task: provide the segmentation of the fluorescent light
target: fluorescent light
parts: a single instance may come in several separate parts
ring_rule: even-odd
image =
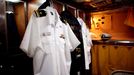
[[[23,2],[20,0],[7,0],[5,1],[16,2]]]

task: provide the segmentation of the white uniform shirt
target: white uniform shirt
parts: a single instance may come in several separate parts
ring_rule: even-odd
[[[88,69],[89,69],[89,65],[91,62],[91,58],[90,51],[92,44],[92,42],[89,30],[88,29],[86,26],[85,22],[80,18],[78,17],[77,19],[80,24],[82,28],[82,33],[83,41],[84,49],[85,63],[85,68]]]
[[[63,23],[61,21],[57,12],[54,8],[50,7],[45,7],[47,8],[42,10],[46,11],[46,16],[40,17],[36,17],[34,12],[31,17],[27,28],[23,39],[21,43],[20,47],[29,57],[33,57],[34,75],[69,75],[70,66],[71,62],[71,58],[70,51],[74,50],[80,43],[78,39],[76,37],[71,29],[68,24],[66,25]]]

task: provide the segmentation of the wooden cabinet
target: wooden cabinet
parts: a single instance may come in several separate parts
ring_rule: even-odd
[[[128,61],[127,64],[128,62],[127,66],[128,71],[129,70],[133,70],[134,72],[134,47],[128,47],[128,53],[127,58],[128,56]],[[132,55],[133,55],[133,56],[132,57]]]
[[[99,49],[98,54],[98,62],[100,63],[98,63],[100,70],[100,74],[103,75],[107,75],[108,71],[108,67],[109,63],[108,65],[109,55],[109,47],[104,45],[99,45],[98,48]]]
[[[123,46],[111,46],[109,47],[110,49],[109,53],[109,57],[110,61],[109,59],[110,63],[109,62],[110,66],[111,71],[112,70],[121,69],[125,69],[127,65],[127,60],[128,56],[127,52],[128,54],[127,50],[128,52],[127,47]]]
[[[105,45],[94,45],[92,49],[92,71],[93,75],[108,75],[109,71],[108,72],[109,68],[108,70],[109,60],[109,47]]]
[[[112,71],[121,70],[134,71],[134,59],[133,61],[134,53],[134,48],[133,46],[129,46],[115,45],[94,45],[92,49],[92,75],[111,75],[111,73]]]

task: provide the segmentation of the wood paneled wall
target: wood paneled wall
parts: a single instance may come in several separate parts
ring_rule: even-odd
[[[92,13],[91,12],[92,16],[99,15],[103,15],[101,16],[106,15],[110,15],[111,17],[111,22],[107,21],[106,20],[107,26],[102,26],[103,29],[106,29],[105,31],[103,30],[99,30],[103,32],[104,32],[108,33],[112,35],[112,39],[117,40],[134,40],[134,33],[133,35],[134,31],[134,28],[126,25],[124,23],[127,17],[128,7],[126,7],[122,8],[113,10],[111,10],[100,12]],[[106,28],[109,28],[110,25],[110,29],[108,29]]]
[[[26,26],[25,17],[26,19],[25,12],[24,3],[22,2],[20,3],[18,3],[14,5],[15,17],[17,28],[18,28],[19,34],[21,38],[21,40],[23,36],[25,31]]]

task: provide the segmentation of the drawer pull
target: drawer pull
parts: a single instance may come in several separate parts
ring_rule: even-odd
[[[115,49],[119,48],[118,47],[118,45],[114,46]]]
[[[105,48],[107,47],[103,45],[102,47]]]

